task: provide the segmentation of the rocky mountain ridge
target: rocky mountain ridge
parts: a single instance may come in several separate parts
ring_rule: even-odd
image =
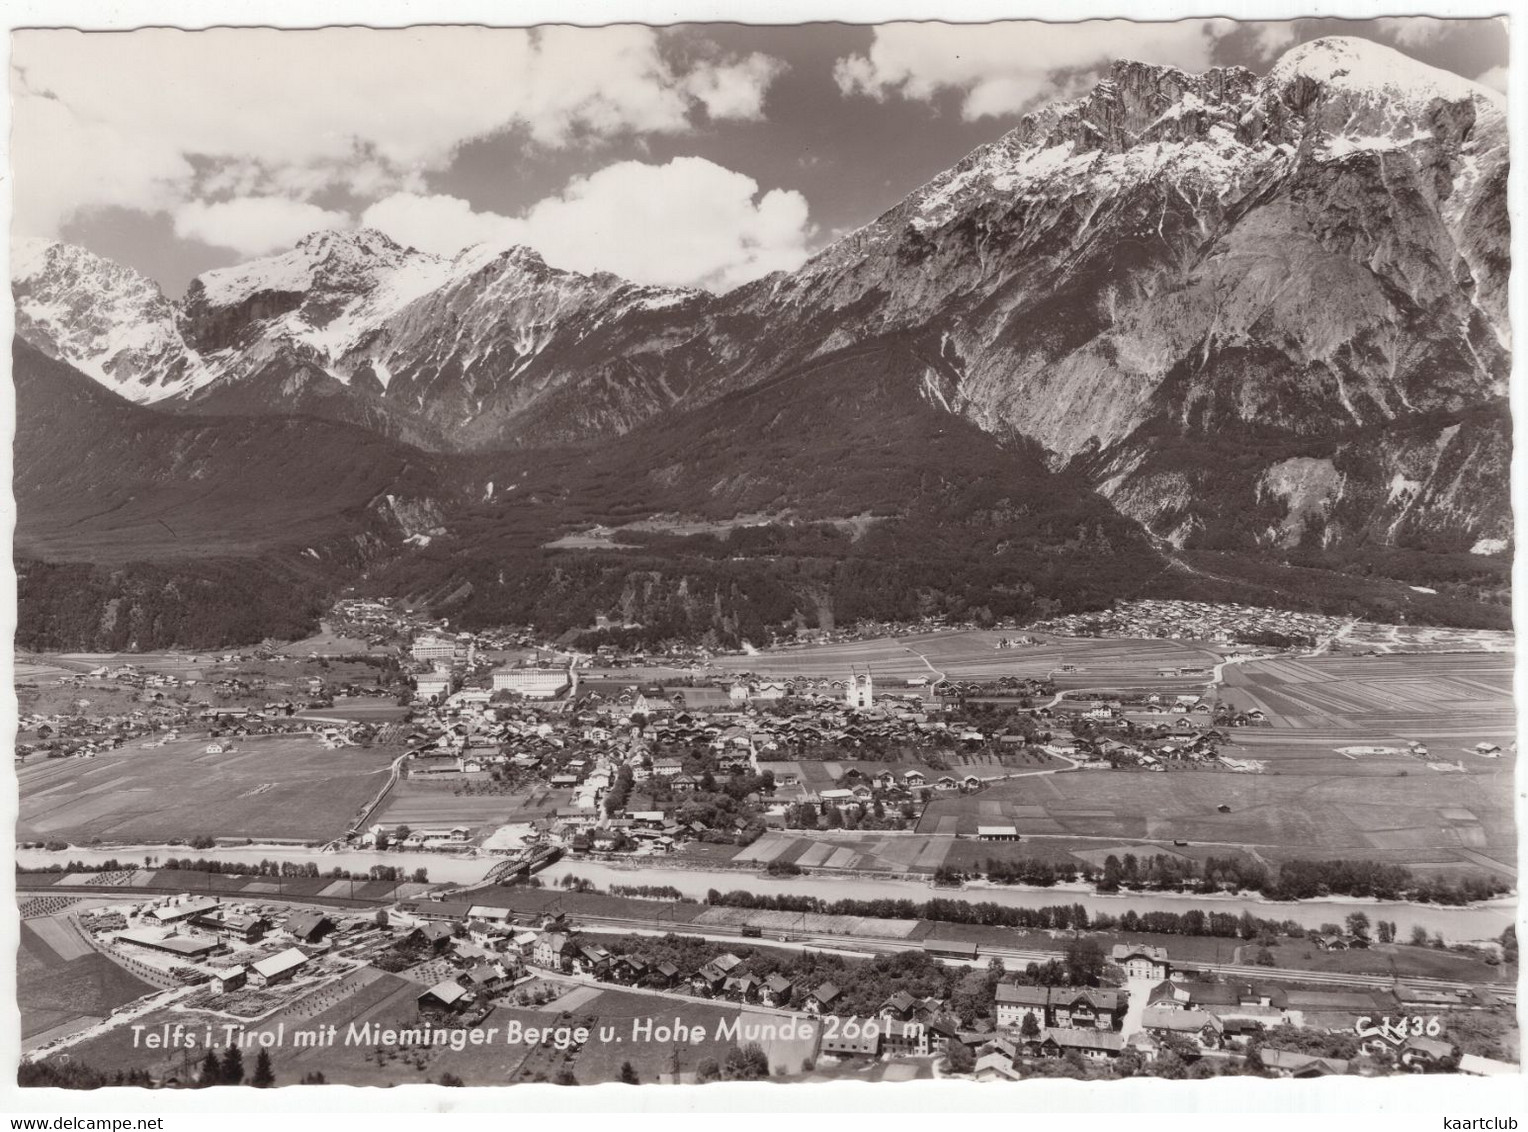
[[[1509,365],[1506,115],[1495,93],[1368,41],[1332,38],[1295,47],[1262,78],[1237,67],[1191,75],[1176,69],[1122,61],[1083,98],[1045,106],[792,274],[772,276],[718,297],[553,269],[527,249],[470,248],[451,261],[403,248],[377,232],[315,233],[290,252],[202,276],[177,307],[139,275],[58,245],[18,257],[18,334],[132,399],[195,414],[299,413],[350,422],[428,449],[472,452],[606,441],[650,422],[729,402],[781,374],[909,333],[932,345],[913,380],[921,397],[997,436],[1021,436],[1043,448],[1054,469],[1073,467],[1125,513],[1174,546],[1324,548],[1364,540],[1464,551],[1511,540],[1506,476],[1511,434],[1488,409],[1504,399]]]

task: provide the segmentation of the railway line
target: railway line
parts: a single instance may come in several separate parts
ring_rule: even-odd
[[[760,935],[744,935],[745,924],[696,924],[657,915],[645,918],[579,914],[573,917],[577,929],[614,934],[674,934],[722,942],[738,941],[746,944],[793,950],[813,949],[866,957],[923,948],[923,941],[896,936],[852,935],[800,930],[766,930]],[[1486,991],[1504,1002],[1516,1003],[1516,987],[1510,984],[1479,984],[1421,976],[1400,976],[1318,971],[1237,964],[1191,962],[1195,970],[1240,979],[1382,989],[1400,984],[1421,989],[1448,991]],[[17,892],[103,896],[123,899],[195,891],[195,886],[112,886],[28,884],[24,875],[17,878]],[[968,960],[941,957],[941,961],[979,967],[997,956],[1010,966],[1045,962],[1060,957],[1061,950],[1017,948],[978,944],[976,956]],[[260,893],[259,901],[357,909],[383,907],[392,901],[359,897],[281,895]],[[469,889],[452,894],[459,900],[471,894]],[[240,899],[239,893],[228,893],[229,898]]]

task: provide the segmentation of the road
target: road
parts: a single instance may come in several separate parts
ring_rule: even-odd
[[[359,831],[396,785],[402,772],[402,766],[409,756],[407,750],[391,763],[389,777],[373,800],[366,806],[349,831],[324,846],[327,849],[345,844],[350,836]]]
[[[934,678],[929,685],[932,687],[945,680],[948,676],[944,671],[937,669],[925,655],[910,647],[904,646],[905,651],[917,657],[933,674]]]

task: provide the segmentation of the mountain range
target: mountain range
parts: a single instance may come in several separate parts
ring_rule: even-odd
[[[1297,46],[1261,77],[1238,67],[1200,73],[1122,61],[1083,98],[1048,105],[802,266],[719,295],[559,270],[525,247],[474,246],[449,259],[403,247],[374,229],[312,233],[289,252],[202,274],[176,302],[141,274],[72,245],[23,239],[15,245],[18,554],[28,562],[155,570],[248,562],[320,569],[311,585],[393,587],[468,619],[540,619],[563,629],[587,622],[590,608],[679,632],[762,633],[776,625],[934,612],[1000,614],[1082,607],[1151,586],[1305,602],[1358,602],[1363,612],[1496,623],[1511,542],[1506,115],[1497,93],[1368,41],[1333,37]]]

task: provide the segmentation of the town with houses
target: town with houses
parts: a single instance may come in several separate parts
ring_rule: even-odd
[[[1316,929],[1251,917],[1153,923],[1067,910],[1074,893],[1257,884],[1181,839],[1058,861],[990,799],[1045,775],[1264,775],[1267,763],[1242,744],[1271,728],[1266,712],[1222,698],[1211,658],[1145,664],[1143,682],[1100,691],[1090,661],[1045,663],[1029,674],[963,675],[852,663],[816,676],[686,649],[644,655],[537,640],[529,631],[461,632],[384,600],[347,600],[335,608],[321,640],[209,655],[58,659],[23,690],[18,768],[126,759],[264,760],[276,750],[302,768],[337,759],[386,759],[347,821],[297,837],[252,837],[214,826],[133,849],[119,838],[19,837],[40,863],[21,866],[23,916],[66,955],[105,958],[143,992],[103,1013],[32,1034],[27,1059],[139,1066],[158,1084],[194,1084],[208,1072],[186,1048],[133,1058],[123,1036],[217,1021],[242,1033],[308,1032],[307,1019],[342,1017],[371,1053],[355,1080],[605,1080],[627,1072],[672,1083],[740,1076],[1164,1076],[1515,1072],[1514,991],[1457,976],[1459,969],[1515,971],[1515,936],[1459,942],[1358,916]],[[1046,647],[1060,633],[1216,642],[1230,658],[1292,657],[1351,628],[1328,618],[1157,601],[1084,622],[982,631],[999,659]],[[454,1063],[505,1025],[555,1019],[577,1035],[605,1003],[704,1015],[778,1040],[672,1044],[629,1066],[570,1039],[552,1055]],[[919,877],[927,897],[824,904],[748,894],[754,880],[816,875],[877,880]],[[1048,908],[974,928],[940,901],[980,901],[995,883],[1049,887]],[[728,891],[692,894],[676,886],[691,869],[722,871]],[[1388,978],[1338,955],[1397,953]],[[841,636],[777,650],[794,658],[861,639]],[[393,1040],[432,1052],[404,1063],[384,1053]],[[1433,757],[1419,740],[1395,752],[1422,768]],[[306,1063],[276,1049],[274,1073],[291,1077]],[[1297,947],[1316,957],[1307,971],[1283,958]]]

